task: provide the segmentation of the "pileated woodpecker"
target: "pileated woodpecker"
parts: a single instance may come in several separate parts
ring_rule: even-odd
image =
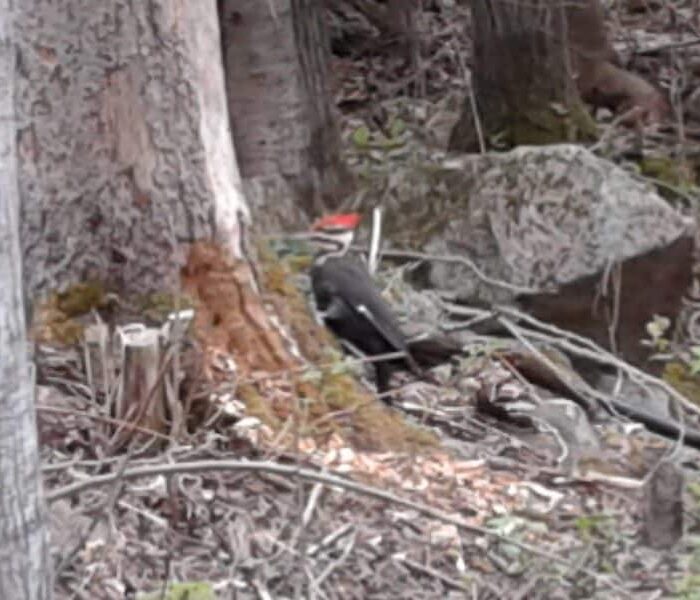
[[[392,373],[397,370],[407,370],[419,377],[427,378],[421,367],[431,367],[446,361],[452,356],[460,352],[461,348],[448,340],[426,339],[411,341],[407,340],[394,313],[381,295],[365,266],[347,255],[361,217],[355,213],[329,215],[314,222],[308,239],[320,248],[315,258],[311,273],[312,289],[318,311],[326,326],[338,337],[368,356],[403,353],[403,357],[375,361],[375,366],[378,392],[387,392]]]

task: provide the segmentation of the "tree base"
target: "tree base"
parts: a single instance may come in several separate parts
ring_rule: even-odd
[[[569,107],[548,104],[544,101],[536,106],[520,107],[516,110],[491,111],[489,115],[484,115],[481,123],[484,139],[485,150],[509,150],[520,145],[545,145],[566,142],[572,143],[596,141],[597,137],[596,123],[580,100]],[[481,149],[469,100],[467,100],[459,120],[452,131],[448,145],[449,151],[464,152],[475,152]]]

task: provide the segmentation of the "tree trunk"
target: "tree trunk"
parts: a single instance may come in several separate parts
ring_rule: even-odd
[[[578,140],[595,136],[595,127],[580,98],[573,78],[568,48],[567,19],[563,3],[546,0],[535,0],[528,2],[512,2],[508,0],[474,0],[472,4],[473,18],[474,62],[473,82],[478,115],[487,145],[510,147],[521,144],[541,144]],[[449,146],[451,150],[471,151],[478,148],[474,112],[468,99],[460,119],[452,133]]]
[[[169,0],[106,0],[96,3],[86,0],[66,0],[58,4],[37,0],[17,3],[18,59],[17,109],[19,117],[18,145],[26,289],[31,297],[84,280],[98,280],[133,306],[142,294],[159,291],[180,293],[183,272],[197,306],[197,334],[205,345],[211,342],[202,316],[210,314],[203,294],[215,287],[217,277],[227,278],[227,293],[236,293],[241,302],[234,307],[232,295],[219,297],[225,316],[237,319],[236,339],[225,349],[256,369],[260,362],[286,368],[289,358],[279,330],[262,305],[245,234],[248,218],[229,125],[216,0],[177,2]],[[163,406],[129,406],[129,415],[159,415]],[[252,348],[240,348],[240,340],[266,340]]]
[[[0,504],[0,598],[19,600],[51,598],[51,578],[41,486],[35,415],[33,374],[27,351],[23,305],[18,220],[19,197],[15,139],[14,91],[16,58],[15,54],[12,1],[0,0]]]
[[[211,58],[220,55],[220,40],[215,0],[179,3],[168,0],[107,0],[96,3],[88,0],[68,0],[58,3],[28,0],[18,3],[18,83],[17,94],[20,185],[26,286],[30,297],[81,280],[100,280],[119,292],[143,292],[175,289],[185,254],[183,243],[216,237],[240,256],[238,214],[245,210],[231,141],[221,64]]]
[[[328,91],[326,61],[330,50],[325,28],[323,3],[313,0],[220,0],[223,45],[230,115],[242,176],[251,182],[263,183],[249,199],[258,224],[265,229],[275,229],[281,226],[297,226],[310,215],[317,215],[327,207],[335,207],[351,184],[340,158],[340,140]],[[281,176],[288,187],[276,180]]]
[[[626,112],[636,107],[636,114],[628,115],[627,122],[642,121],[650,122],[662,119],[670,109],[665,97],[651,84],[636,74],[621,68],[619,58],[608,38],[604,18],[604,11],[599,0],[580,0],[576,2],[566,2],[566,9],[571,60],[579,93],[584,100],[596,107],[604,106],[618,113]]]

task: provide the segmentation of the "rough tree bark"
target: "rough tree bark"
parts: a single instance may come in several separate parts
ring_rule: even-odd
[[[261,299],[245,236],[248,217],[230,131],[216,0],[177,2],[169,0],[102,0],[67,0],[58,4],[39,0],[28,0],[17,4],[17,145],[26,290],[30,298],[86,280],[98,280],[130,303],[136,294],[158,291],[189,293],[197,306],[196,334],[208,345],[210,303],[217,299],[226,318],[235,322],[234,334],[223,342],[225,351],[252,368],[282,369],[289,366],[288,347]]]
[[[474,67],[473,81],[477,107],[487,146],[498,135],[500,145],[508,147],[523,144],[543,144],[592,137],[595,133],[595,128],[579,96],[572,74],[568,50],[567,19],[563,1],[535,0],[527,2],[511,2],[507,0],[475,0],[471,3],[473,14]],[[471,151],[479,148],[471,105],[468,99],[459,121],[453,130],[449,144],[451,150]]]
[[[217,0],[200,0],[196,2],[105,0],[96,4],[87,0],[67,0],[58,4],[37,0],[18,3],[18,147],[26,289],[30,297],[78,282],[97,279],[132,305],[139,295],[155,291],[182,292],[197,304],[196,334],[207,348],[216,345],[252,369],[284,369],[292,363],[287,344],[263,303],[246,234],[249,218],[241,184],[228,117]],[[213,330],[209,317],[234,323],[224,337]]]
[[[109,1],[69,0],[60,3],[26,0],[18,4],[18,80],[17,95],[22,233],[27,291],[30,297],[81,280],[96,279],[121,292],[143,292],[176,289],[180,266],[184,261],[183,242],[218,238],[240,257],[238,213],[245,211],[230,136],[221,65],[211,58],[220,55],[220,39],[215,0],[179,3],[168,0]]]
[[[579,140],[595,136],[595,127],[580,99],[597,107],[604,106],[622,114],[635,108],[626,118],[626,122],[657,121],[669,110],[665,98],[655,87],[637,75],[623,69],[607,35],[602,7],[599,0],[585,0],[514,2],[507,0],[476,0],[471,3],[473,14],[474,66],[473,79],[479,118],[483,127],[486,146],[510,147],[520,144],[541,144]],[[467,99],[459,121],[453,130],[449,144],[450,150],[471,151],[480,148],[471,101]]]
[[[326,207],[335,207],[352,183],[340,159],[340,140],[327,87],[327,58],[330,53],[324,19],[323,4],[314,0],[274,0],[267,2],[256,0],[220,0],[223,45],[230,115],[242,176],[251,183],[250,205],[258,224],[265,229],[274,229],[282,225],[300,225],[306,215],[318,214]]]
[[[569,38],[569,48],[577,86],[582,98],[595,107],[603,106],[620,113],[625,113],[635,108],[626,118],[626,122],[643,121],[659,121],[669,110],[668,102],[659,90],[638,75],[622,68],[618,57],[608,37],[604,17],[604,10],[599,0],[584,0],[577,2],[566,2],[566,9]]]
[[[0,0],[0,598],[23,600],[51,598],[51,579],[41,485],[34,405],[33,373],[27,351],[22,291],[18,212],[19,208],[18,176],[16,159],[14,102],[15,56],[13,21],[14,13],[11,0]]]

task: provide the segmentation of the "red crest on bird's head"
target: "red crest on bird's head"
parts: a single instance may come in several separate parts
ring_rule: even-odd
[[[311,228],[312,230],[333,229],[355,229],[361,221],[361,215],[358,213],[345,213],[341,214],[334,214],[325,216],[318,219],[313,223]]]

